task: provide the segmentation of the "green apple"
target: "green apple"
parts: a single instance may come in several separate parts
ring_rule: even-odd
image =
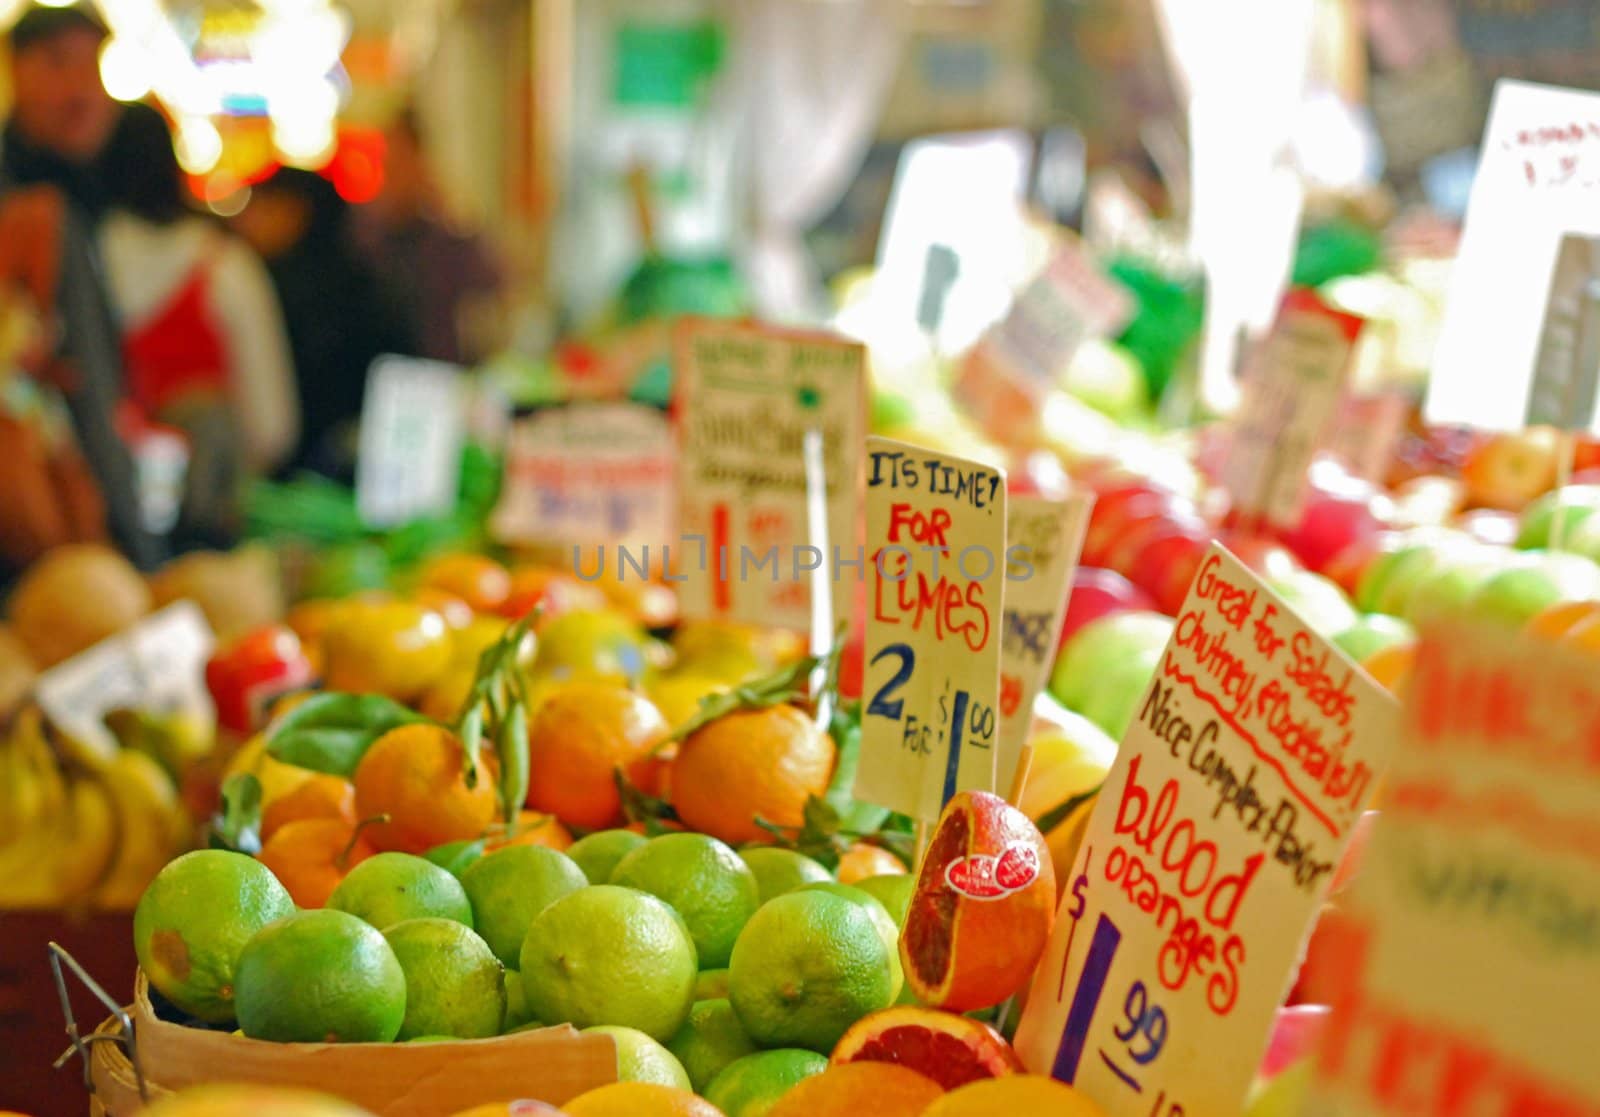
[[[1306,570],[1294,570],[1267,580],[1267,584],[1299,617],[1307,626],[1320,635],[1331,636],[1349,629],[1357,622],[1359,615],[1339,587],[1329,579]]]
[[[1438,617],[1461,613],[1470,598],[1488,581],[1502,571],[1514,555],[1502,547],[1468,546],[1454,550],[1411,592],[1400,614],[1413,625],[1420,625]]]
[[[1571,539],[1574,533],[1600,511],[1600,485],[1569,485],[1546,494],[1535,501],[1524,510],[1515,547],[1522,550],[1544,549],[1549,545],[1558,517],[1562,522],[1562,540]]]
[[[1600,598],[1600,568],[1594,561],[1575,554],[1531,551],[1522,553],[1521,559],[1492,577],[1473,594],[1465,605],[1473,616],[1520,627],[1546,608],[1563,601]]]
[[[1149,407],[1146,381],[1138,363],[1127,351],[1108,343],[1091,340],[1079,347],[1060,379],[1065,391],[1096,410],[1114,419],[1125,421],[1144,415]]]
[[[1129,611],[1104,616],[1086,625],[1070,638],[1056,662],[1049,685],[1050,692],[1066,707],[1084,714],[1083,706],[1095,692],[1106,685],[1109,672],[1123,662],[1153,663],[1158,660],[1173,630],[1173,619],[1153,612]]]
[[[1355,624],[1336,635],[1332,642],[1357,663],[1363,662],[1379,651],[1394,645],[1412,642],[1416,637],[1415,629],[1405,621],[1382,614],[1368,614],[1358,618]]]
[[[1441,552],[1462,543],[1466,538],[1462,533],[1434,528],[1427,528],[1407,533],[1404,543],[1380,554],[1368,565],[1357,584],[1353,602],[1362,612],[1397,614],[1412,590],[1427,578],[1440,559]]]
[[[1077,712],[1119,742],[1149,694],[1152,679],[1160,664],[1165,647],[1159,646],[1108,664],[1097,674],[1092,687],[1082,699]]]

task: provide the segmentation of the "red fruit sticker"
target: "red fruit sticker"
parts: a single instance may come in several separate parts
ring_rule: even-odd
[[[1038,877],[1039,863],[1037,852],[1031,847],[1019,844],[1007,847],[999,857],[987,854],[973,854],[949,863],[945,871],[945,881],[951,889],[969,898],[987,901],[1000,899],[1026,887]]]

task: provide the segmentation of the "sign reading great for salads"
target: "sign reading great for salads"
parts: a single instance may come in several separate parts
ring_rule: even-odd
[[[1176,1117],[1240,1113],[1276,1014],[1289,988],[1308,929],[1388,756],[1395,714],[1395,701],[1332,646],[1312,632],[1242,564],[1216,544],[1207,553],[1177,619],[1174,633],[1094,808],[1018,1030],[1016,1048],[1028,1068],[1078,1086],[1112,1117]]]
[[[860,345],[839,338],[729,322],[689,321],[680,327],[676,340],[674,408],[678,432],[679,543],[674,549],[683,615],[805,630],[810,626],[810,571],[859,558],[858,495],[866,425],[865,352]],[[804,440],[810,430],[822,436],[830,555],[808,542]]]

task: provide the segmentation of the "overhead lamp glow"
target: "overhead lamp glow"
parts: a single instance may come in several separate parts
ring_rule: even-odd
[[[117,37],[110,37],[101,50],[99,66],[102,83],[108,95],[119,101],[132,102],[144,98],[151,90],[149,57],[140,49]]]
[[[190,117],[180,123],[175,143],[175,150],[180,165],[188,174],[205,175],[217,166],[223,152],[223,142],[219,132],[210,119],[203,117]]]
[[[329,117],[300,117],[284,118],[274,117],[272,123],[272,136],[275,147],[289,164],[314,170],[323,165],[332,154],[335,143],[334,121]]]

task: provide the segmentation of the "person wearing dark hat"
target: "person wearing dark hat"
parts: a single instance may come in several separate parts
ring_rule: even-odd
[[[164,543],[146,527],[142,516],[134,459],[117,432],[116,417],[124,395],[120,335],[103,283],[92,230],[110,194],[96,163],[118,120],[119,110],[101,87],[97,56],[107,31],[86,7],[34,7],[25,10],[7,35],[13,87],[12,113],[0,134],[0,206],[21,204],[51,223],[47,238],[58,247],[58,276],[51,305],[40,307],[54,324],[52,347],[44,362],[51,388],[64,398],[78,444],[100,488],[109,533],[136,564],[151,568],[163,558]],[[53,196],[65,200],[61,205],[32,204]]]

